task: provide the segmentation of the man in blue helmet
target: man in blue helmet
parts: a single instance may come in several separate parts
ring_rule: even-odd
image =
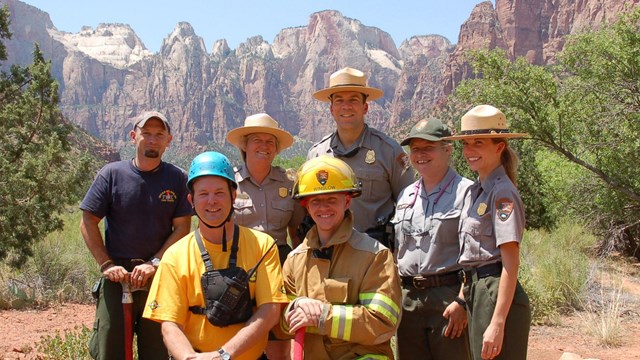
[[[163,338],[171,355],[176,359],[192,358],[223,359],[257,359],[261,357],[267,342],[269,330],[278,322],[281,305],[288,302],[284,290],[278,253],[274,240],[267,234],[234,224],[232,216],[237,187],[232,166],[225,156],[216,152],[206,152],[199,155],[193,160],[189,171],[187,185],[189,192],[188,198],[199,220],[197,230],[184,237],[166,251],[153,282],[149,295],[144,317],[161,323]]]

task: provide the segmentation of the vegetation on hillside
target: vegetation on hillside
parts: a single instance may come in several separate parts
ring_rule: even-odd
[[[593,228],[603,240],[600,246],[601,253],[620,252],[640,258],[640,167],[635,166],[640,159],[640,8],[622,16],[620,20],[597,31],[590,31],[570,36],[555,65],[546,67],[531,65],[523,57],[511,62],[502,50],[473,52],[469,58],[479,78],[465,81],[458,86],[452,99],[451,114],[454,121],[463,114],[455,109],[467,109],[469,104],[489,103],[503,110],[507,116],[512,131],[528,132],[530,140],[510,142],[518,149],[522,159],[518,180],[526,207],[529,225],[552,228],[559,218],[577,217]]]
[[[2,176],[0,187],[0,260],[9,257],[9,263],[19,267],[28,257],[33,255],[33,245],[52,231],[63,227],[58,213],[68,205],[77,202],[82,186],[89,175],[89,158],[70,147],[69,136],[73,127],[64,120],[58,108],[58,85],[51,75],[51,63],[44,59],[37,45],[33,53],[33,63],[27,67],[12,66],[9,72],[0,74],[0,172]],[[0,8],[0,39],[10,39],[8,7]],[[6,59],[6,48],[0,40],[0,62]]]

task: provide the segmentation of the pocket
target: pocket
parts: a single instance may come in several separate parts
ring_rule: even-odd
[[[273,210],[273,217],[270,217],[271,221],[273,221],[278,224],[278,228],[282,228],[286,226],[291,218],[294,210],[294,205],[293,201],[289,200],[274,200],[270,203]]]
[[[324,282],[325,293],[325,297],[328,302],[332,304],[346,304],[348,301],[348,291],[350,279],[348,278],[342,278],[338,279],[325,279]]]
[[[99,337],[98,333],[99,323],[99,319],[96,318],[93,325],[93,332],[90,339],[89,344],[89,352],[91,356],[93,359],[97,359],[99,354]]]
[[[237,197],[234,203],[234,208],[237,214],[248,214],[253,212],[253,203],[251,198],[241,199]]]
[[[389,196],[391,191],[387,177],[383,169],[375,166],[368,165],[358,170],[354,169],[358,178],[362,183],[362,197],[368,199],[381,199]]]

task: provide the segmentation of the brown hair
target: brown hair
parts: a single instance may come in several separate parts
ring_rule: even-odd
[[[496,138],[492,139],[494,143],[498,143],[502,142],[505,143],[505,147],[501,154],[501,162],[509,178],[517,188],[517,182],[516,178],[517,170],[519,163],[519,159],[518,155],[509,145],[507,139],[503,138]]]

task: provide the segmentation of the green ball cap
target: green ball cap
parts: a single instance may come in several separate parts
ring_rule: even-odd
[[[415,138],[422,139],[429,141],[442,141],[443,137],[451,136],[451,132],[449,128],[440,120],[436,118],[430,118],[421,120],[413,126],[408,137],[403,140],[400,145],[404,146],[409,145],[410,141]]]

